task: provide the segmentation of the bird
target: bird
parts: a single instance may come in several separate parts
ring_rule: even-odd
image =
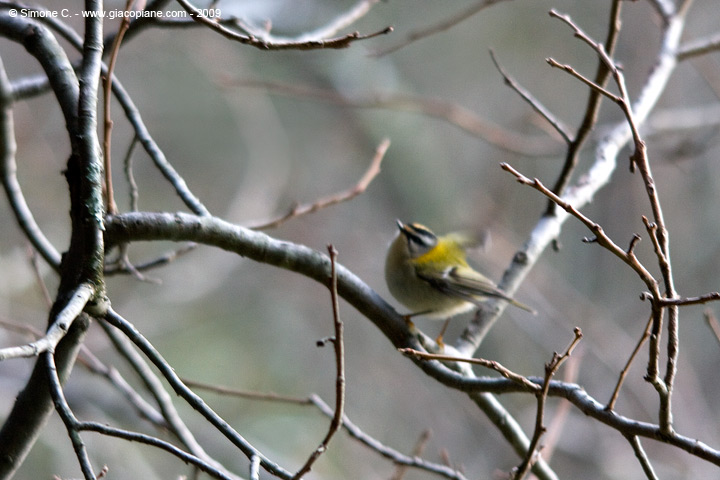
[[[388,288],[393,297],[410,310],[410,314],[404,316],[408,324],[412,325],[410,318],[423,315],[429,318],[447,320],[438,338],[440,344],[449,319],[457,315],[471,310],[491,298],[498,298],[536,315],[535,310],[513,299],[497,287],[493,282],[470,266],[467,261],[467,248],[476,243],[471,236],[461,233],[451,233],[439,237],[427,227],[418,223],[404,223],[397,219],[398,233],[388,248],[385,264],[385,277]]]

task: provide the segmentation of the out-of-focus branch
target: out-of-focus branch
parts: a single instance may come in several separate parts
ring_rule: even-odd
[[[527,90],[521,86],[518,82],[505,71],[499,63],[495,55],[494,50],[490,49],[490,54],[492,61],[503,78],[505,83],[517,93],[543,118],[550,124],[566,143],[571,143],[572,134],[567,126],[558,119]]]
[[[258,456],[261,460],[261,465],[265,470],[281,479],[289,480],[293,478],[293,474],[289,472],[265,456],[245,439],[214,411],[197,395],[188,388],[177,375],[174,370],[147,339],[138,332],[133,325],[109,308],[103,319],[118,329],[133,342],[158,369],[176,393],[180,396],[193,408],[197,411],[212,425],[250,459],[254,456]]]
[[[655,473],[653,468],[648,457],[643,448],[639,438],[636,436],[628,436],[627,439],[631,445],[636,456],[640,463],[642,467],[644,472],[649,480],[660,480]]]
[[[341,30],[348,27],[366,15],[379,0],[359,0],[356,4],[338,16],[327,24],[312,31],[303,33],[295,37],[278,36],[271,34],[269,30],[265,28],[259,28],[242,19],[234,19],[233,22],[247,33],[259,41],[274,45],[289,44],[302,44],[314,42],[321,42],[336,34]]]
[[[677,52],[677,60],[680,61],[703,55],[720,50],[720,33],[717,33],[711,36],[694,40],[686,43],[680,46]]]
[[[290,209],[291,210],[280,218],[249,227],[255,230],[264,230],[275,228],[289,220],[303,215],[310,214],[327,207],[350,200],[363,193],[372,181],[380,172],[380,166],[386,152],[390,145],[390,139],[384,139],[377,147],[373,158],[370,165],[361,179],[352,188],[318,200],[310,204],[297,205]]]
[[[350,108],[374,108],[414,112],[443,120],[503,150],[527,156],[556,156],[561,150],[561,143],[556,139],[543,135],[527,135],[508,130],[481,117],[474,112],[459,104],[432,98],[404,94],[382,93],[377,92],[364,95],[353,95],[322,89],[276,82],[222,79],[223,85],[262,88],[271,93],[290,96],[297,98],[307,98]]]
[[[434,24],[409,32],[404,40],[388,47],[375,50],[371,55],[379,57],[392,53],[410,44],[422,39],[445,31],[470,18],[482,10],[497,3],[499,3],[504,0],[481,0],[468,7],[464,10],[448,18]]]
[[[411,467],[437,474],[452,480],[466,480],[462,473],[456,471],[446,466],[426,461],[417,455],[408,456],[383,444],[363,431],[345,415],[343,415],[341,427],[353,438],[384,457],[403,467]],[[331,419],[335,417],[335,410],[328,405],[317,395],[313,394],[308,397],[297,397],[272,393],[253,392],[199,382],[184,380],[187,385],[224,395],[253,400],[277,402],[299,405],[313,406],[319,410],[322,414]]]
[[[276,41],[267,41],[250,33],[246,35],[229,28],[219,21],[205,16],[187,0],[175,0],[191,16],[193,20],[213,30],[228,39],[264,50],[304,50],[327,49],[340,49],[347,48],[355,42],[390,33],[394,29],[390,27],[365,35],[355,32],[334,38],[318,38],[306,39],[298,41],[293,39],[275,39]]]

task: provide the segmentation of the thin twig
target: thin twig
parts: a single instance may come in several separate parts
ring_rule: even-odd
[[[297,397],[279,394],[271,392],[255,392],[237,389],[219,385],[215,385],[191,380],[183,378],[182,380],[188,387],[205,390],[223,395],[230,395],[234,397],[253,400],[266,401],[303,405],[308,405],[313,403],[308,397]]]
[[[550,424],[547,428],[547,432],[545,436],[545,440],[542,447],[542,458],[549,464],[555,449],[563,435],[563,428],[572,409],[572,404],[567,401],[561,401],[554,412],[554,414]],[[576,353],[570,361],[566,364],[562,381],[566,383],[576,383],[577,381],[583,356],[581,351],[579,355]]]
[[[703,315],[706,322],[708,326],[712,332],[717,341],[720,343],[720,324],[714,314],[711,310],[707,309]]]
[[[688,42],[680,47],[677,52],[677,60],[682,61],[716,51],[720,49],[720,34],[718,32],[712,36],[698,39]]]
[[[499,63],[495,55],[494,50],[490,49],[490,55],[493,62],[499,72],[502,76],[506,85],[513,89],[519,95],[544,119],[550,124],[566,143],[570,144],[572,135],[569,128],[565,125],[543,105],[527,90],[523,87],[512,77],[505,71]]]
[[[251,34],[244,35],[223,25],[218,19],[209,18],[203,15],[201,11],[196,8],[186,0],[176,0],[180,5],[191,17],[195,21],[208,27],[228,39],[264,50],[304,50],[327,49],[340,49],[347,48],[355,42],[390,33],[394,30],[390,27],[365,35],[355,32],[338,37],[308,40],[304,41],[278,41],[274,43],[260,39]]]
[[[29,245],[28,249],[28,253],[33,270],[40,292],[47,307],[50,308],[52,305],[53,301],[49,291],[40,271],[40,267],[38,259],[37,251]]]
[[[138,211],[139,190],[133,172],[133,157],[134,151],[139,142],[138,136],[134,135],[132,140],[129,145],[124,160],[124,170],[129,190],[130,203],[129,205],[130,211]]]
[[[456,469],[445,465],[429,462],[417,456],[408,456],[383,444],[363,431],[346,416],[343,419],[343,428],[347,431],[349,435],[377,453],[390,460],[397,465],[405,465],[439,475],[452,480],[467,480],[465,476]],[[333,409],[323,402],[321,398],[316,395],[311,395],[310,399],[315,407],[316,407],[325,415],[331,418],[334,414]]]
[[[569,143],[562,169],[552,189],[555,193],[562,195],[569,183],[573,173],[578,163],[580,153],[596,124],[601,104],[602,96],[592,88],[589,93],[584,115],[575,135]],[[611,7],[604,49],[611,57],[614,53],[621,26],[621,14],[622,0],[614,0]],[[610,70],[604,62],[599,61],[593,83],[602,87],[606,85],[610,77]],[[556,208],[554,202],[549,202],[545,212],[552,215]],[[554,17],[555,11],[551,10],[550,15]]]
[[[293,43],[298,44],[321,41],[336,34],[341,30],[348,27],[366,15],[379,0],[360,0],[354,5],[327,24],[312,31],[302,33],[295,37],[284,37],[271,34],[269,28],[257,27],[249,24],[247,21],[239,19],[233,19],[234,24],[242,29],[257,40],[270,44],[286,44]]]
[[[124,15],[122,19],[117,33],[114,38],[110,53],[109,61],[106,72],[103,78],[104,108],[104,159],[106,202],[107,213],[112,215],[117,213],[117,207],[114,200],[111,163],[111,143],[113,123],[111,112],[111,81],[117,60],[122,40],[130,24],[130,16]],[[125,13],[131,10],[135,0],[126,0]]]
[[[555,136],[523,134],[506,129],[480,116],[463,105],[445,100],[423,96],[385,92],[371,92],[364,95],[358,94],[340,93],[332,90],[294,84],[254,80],[234,80],[222,78],[221,82],[225,85],[265,89],[269,93],[290,96],[297,98],[307,98],[344,107],[368,109],[383,109],[412,112],[443,120],[474,136],[482,139],[503,150],[527,156],[553,156],[559,153],[562,143]]]
[[[422,432],[415,445],[412,451],[411,455],[414,457],[419,457],[423,454],[426,447],[432,435],[432,430],[427,429]],[[394,473],[389,480],[402,480],[409,469],[407,465],[397,465]]]
[[[142,263],[133,265],[132,266],[135,271],[141,272],[162,266],[172,262],[181,256],[193,251],[197,247],[196,243],[191,242],[186,245],[174,250],[168,252],[160,256]],[[128,273],[128,265],[121,262],[114,262],[106,264],[105,273],[107,275],[111,275],[121,273]]]
[[[390,139],[384,139],[377,147],[373,158],[370,165],[360,180],[350,189],[320,199],[311,204],[304,204],[295,206],[286,214],[274,220],[266,222],[250,227],[254,230],[265,230],[277,227],[290,219],[315,212],[321,209],[343,202],[348,201],[365,192],[367,188],[372,181],[380,172],[381,163],[390,144]]]
[[[609,411],[614,410],[616,401],[617,401],[622,386],[628,373],[632,363],[639,352],[641,348],[650,336],[653,325],[654,315],[651,313],[642,336],[636,345],[624,367],[621,371],[613,393],[605,408]]]
[[[442,465],[429,462],[417,456],[408,456],[383,444],[363,431],[345,415],[342,420],[342,428],[353,438],[396,464],[415,468],[434,473],[453,480],[466,480],[462,474],[454,469]],[[221,386],[216,386],[198,382],[188,381],[188,385],[197,388],[206,389],[220,394],[263,401],[270,401],[287,403],[299,405],[312,405],[331,420],[335,415],[335,411],[330,407],[318,396],[314,394],[306,398],[280,395],[273,393],[250,392]]]
[[[376,57],[385,56],[421,39],[431,36],[449,29],[462,22],[468,19],[485,8],[500,2],[504,0],[480,0],[464,10],[454,15],[435,24],[409,32],[404,40],[396,44],[386,48],[376,50],[370,54]]]
[[[622,98],[597,84],[592,80],[584,76],[578,72],[571,66],[566,64],[562,64],[551,58],[547,58],[546,62],[551,66],[562,70],[581,81],[593,90],[607,97],[618,104],[622,104]]]
[[[539,446],[540,439],[547,430],[544,423],[545,406],[550,386],[550,381],[560,367],[571,354],[583,336],[581,329],[575,326],[574,333],[574,337],[566,349],[563,354],[553,353],[553,357],[549,363],[545,365],[545,374],[541,392],[536,392],[537,402],[537,410],[534,434],[531,440],[526,456],[520,464],[515,470],[512,476],[513,480],[522,480],[530,470],[540,453]]]
[[[597,243],[605,248],[622,260],[628,265],[633,268],[643,281],[652,291],[655,298],[659,298],[660,295],[657,282],[652,275],[640,262],[635,255],[632,249],[624,250],[612,241],[604,232],[603,228],[565,201],[542,184],[537,178],[531,179],[523,175],[507,163],[501,163],[501,167],[516,177],[517,181],[522,184],[530,186],[542,193],[559,206],[583,223],[595,236],[591,239],[585,239],[589,243]]]
[[[633,173],[637,167],[642,178],[651,207],[654,221],[652,225],[644,216],[643,221],[651,237],[665,286],[665,298],[676,298],[676,292],[669,257],[669,240],[661,205],[649,163],[645,142],[641,138],[625,82],[624,75],[600,44],[594,41],[574,24],[568,16],[553,12],[552,15],[562,20],[573,28],[576,36],[592,47],[610,71],[620,92],[619,96],[609,93],[600,86],[588,84],[613,100],[621,107],[631,132],[635,149],[630,158],[630,169]],[[678,307],[674,305],[668,307],[668,330],[666,370],[664,378],[660,380],[657,367],[659,356],[659,341],[663,315],[662,308],[654,301],[653,306],[654,325],[651,334],[651,346],[649,358],[647,380],[656,388],[660,401],[660,424],[665,434],[672,432],[672,411],[671,404],[673,384],[677,370],[677,360],[679,349],[678,326]],[[661,298],[656,284],[651,293],[655,301]],[[683,16],[678,12],[678,19]]]
[[[692,297],[663,298],[657,299],[653,299],[651,295],[647,292],[643,293],[640,299],[653,301],[660,306],[687,306],[707,303],[720,300],[720,292],[711,292],[700,296]]]
[[[479,358],[469,358],[423,352],[410,348],[401,348],[397,350],[402,354],[427,360],[433,360],[451,362],[461,362],[479,365],[493,370],[499,373],[504,377],[516,382],[526,387],[529,391],[536,392],[540,391],[541,386],[531,381],[527,378],[523,376],[513,372],[502,365],[498,362]]]
[[[108,308],[107,313],[103,316],[104,320],[122,331],[148,358],[159,370],[175,391],[179,395],[193,408],[249,458],[258,455],[261,459],[261,466],[270,473],[282,479],[288,480],[292,478],[292,474],[265,456],[245,439],[182,382],[173,369],[149,341],[136,330],[134,326],[115,312],[112,308]]]
[[[341,427],[343,422],[345,399],[345,380],[343,324],[339,315],[339,303],[337,289],[336,259],[338,253],[334,246],[331,244],[327,246],[331,267],[331,275],[329,285],[331,296],[334,331],[335,335],[332,341],[335,353],[336,371],[336,394],[335,410],[327,434],[320,444],[294,476],[292,480],[298,480],[311,470],[312,466],[327,449],[330,441]]]

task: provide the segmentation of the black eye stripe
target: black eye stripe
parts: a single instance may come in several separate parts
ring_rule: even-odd
[[[422,226],[417,224],[410,224],[403,230],[409,241],[421,246],[426,247],[434,245],[437,241],[437,237],[433,233]]]

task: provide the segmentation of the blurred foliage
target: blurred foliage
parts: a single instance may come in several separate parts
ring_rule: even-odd
[[[167,157],[214,214],[243,225],[283,214],[296,202],[307,202],[351,186],[361,177],[382,137],[392,141],[379,177],[357,199],[290,222],[269,234],[320,249],[332,242],[340,252],[339,260],[387,298],[382,271],[386,246],[394,234],[394,218],[425,223],[440,232],[466,228],[490,233],[492,241],[474,260],[496,280],[546,207],[538,193],[515,183],[497,164],[506,162],[551,184],[561,167],[562,156],[526,157],[508,152],[439,119],[391,109],[357,109],[235,84],[248,79],[320,88],[350,97],[397,93],[453,102],[504,128],[536,137],[548,129],[502,81],[487,52],[493,47],[501,64],[562,120],[574,128],[584,109],[587,88],[544,63],[549,55],[592,77],[597,60],[568,28],[546,15],[550,7],[568,14],[593,37],[604,38],[610,1],[503,1],[451,29],[379,58],[369,54],[402,40],[407,33],[440,20],[470,3],[392,0],[378,5],[350,30],[372,32],[392,24],[396,32],[337,51],[267,52],[228,42],[203,28],[148,30],[122,47],[116,71]],[[301,396],[316,392],[331,404],[335,392],[332,349],[315,347],[315,340],[333,333],[328,290],[309,280],[201,246],[167,267],[147,274],[162,283],[144,283],[128,277],[111,277],[107,287],[115,308],[149,337],[183,377],[239,388]],[[524,375],[541,375],[554,350],[564,349],[578,325],[586,335],[573,361],[581,362],[578,382],[600,401],[609,398],[617,376],[647,322],[648,305],[637,299],[645,287],[623,264],[599,247],[580,242],[589,232],[570,219],[562,232],[559,252],[547,251],[516,296],[541,311],[535,319],[509,309],[478,352]],[[445,389],[396,352],[372,324],[341,303],[347,343],[347,415],[364,430],[390,446],[408,453],[425,428],[434,431],[425,456],[439,462],[442,449],[474,479],[510,469],[519,461],[495,429],[463,394]],[[717,289],[719,157],[718,132],[713,128],[663,133],[646,138],[669,229],[678,290],[689,297]],[[19,177],[39,224],[61,251],[68,242],[68,199],[62,172],[69,149],[61,115],[50,94],[15,105]],[[681,353],[675,400],[677,429],[714,446],[720,443],[715,414],[720,388],[715,369],[720,349],[702,320],[703,306],[681,310]],[[324,435],[327,419],[311,409],[225,398],[207,393],[206,401],[264,453],[291,469],[299,466]],[[561,478],[645,479],[631,449],[618,434],[572,411],[551,463]],[[0,230],[0,318],[42,329],[48,312],[38,292],[22,236],[13,225],[6,200],[0,206],[6,227]],[[585,211],[621,246],[644,229],[639,216],[650,212],[641,181],[621,162],[612,181]],[[295,33],[314,29],[352,5],[354,1],[219,1],[222,11],[260,22],[270,19],[275,33]],[[85,434],[95,465],[109,464],[111,479],[171,479],[190,471],[170,456],[116,440]],[[648,2],[626,2],[618,52],[633,96],[648,73],[657,43],[657,17]],[[78,366],[66,389],[79,416],[153,432],[103,381]],[[660,104],[660,109],[701,106],[717,102],[720,57],[715,53],[681,65]],[[390,478],[393,466],[340,433],[310,478]],[[54,418],[16,478],[76,477],[80,474],[61,423]],[[140,149],[134,157],[134,174],[140,186],[140,210],[173,211],[184,208]],[[644,444],[661,478],[709,478],[715,467],[668,447],[648,441]],[[633,367],[617,408],[622,414],[654,422],[658,401],[644,380],[643,354]],[[114,103],[113,172],[120,210],[129,208],[122,163],[132,133]],[[14,360],[0,364],[0,418],[7,414],[33,360]],[[230,468],[245,473],[246,461],[192,414],[190,423],[205,446]],[[687,31],[694,39],[716,30],[716,0],[697,0],[692,7]],[[20,47],[1,40],[0,53],[11,78],[41,72]],[[531,395],[501,397],[528,431],[532,430],[536,403]],[[134,382],[98,328],[92,329],[86,345],[105,362],[118,366]],[[140,245],[132,249],[132,260],[141,261],[173,245]],[[619,109],[606,102],[601,111],[599,129],[621,118]],[[0,330],[2,346],[24,342],[24,337]],[[652,265],[651,241],[644,239],[636,252]],[[48,9],[78,9],[77,2],[46,1]],[[467,320],[455,319],[447,336],[452,342]],[[419,320],[418,326],[434,336],[440,324]],[[583,155],[578,173],[592,161],[592,141]],[[52,292],[58,281],[45,267],[41,271]],[[548,414],[550,421],[561,400],[551,399]],[[411,470],[406,479],[434,478]],[[118,22],[106,22],[106,31],[115,30]],[[81,31],[80,18],[69,22]],[[105,8],[123,8],[117,0]]]

